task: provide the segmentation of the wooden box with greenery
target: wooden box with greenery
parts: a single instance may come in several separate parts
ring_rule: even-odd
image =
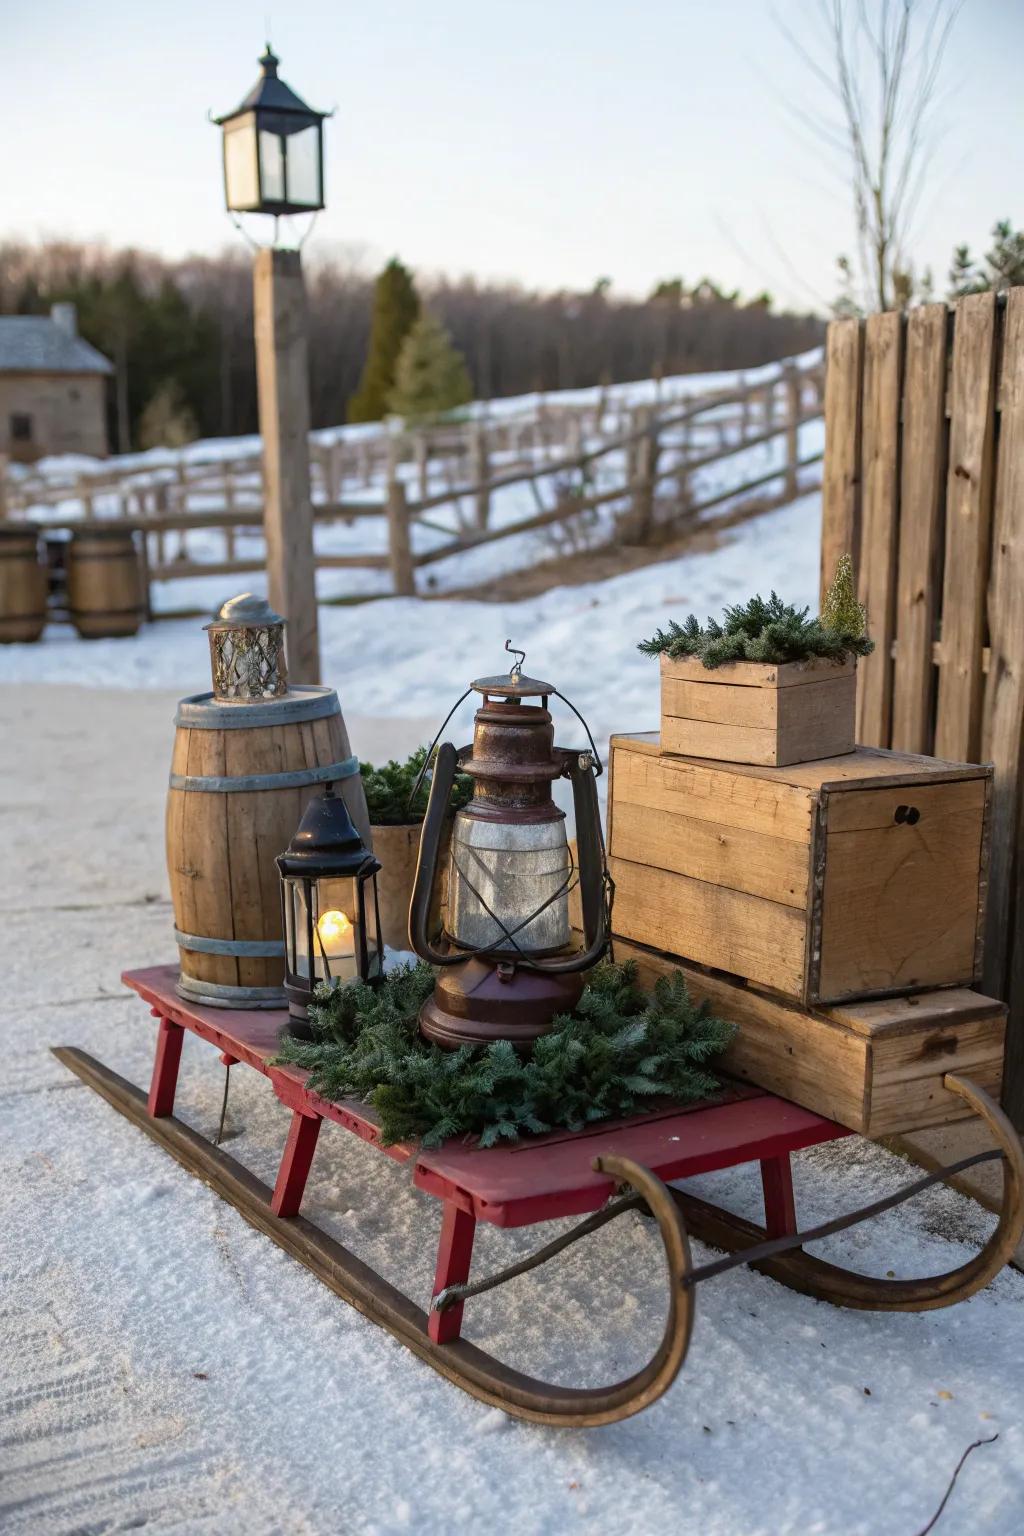
[[[421,746],[403,763],[393,760],[379,768],[367,763],[360,765],[372,833],[373,849],[383,866],[377,880],[383,938],[386,946],[409,952],[408,913],[417,862],[422,822],[429,792],[429,778],[425,776],[414,796],[413,791],[422,772],[427,749]],[[457,774],[453,789],[452,810],[460,809],[472,796],[472,782],[467,774]]]
[[[856,658],[871,651],[863,609],[855,598],[850,558],[844,556],[817,620],[785,603],[773,592],[767,602],[757,595],[746,604],[726,609],[721,623],[710,618],[703,628],[692,613],[682,626],[672,620],[667,632],[660,630],[639,649],[661,659],[661,748],[665,753],[766,766],[782,766],[850,753],[855,745]]]

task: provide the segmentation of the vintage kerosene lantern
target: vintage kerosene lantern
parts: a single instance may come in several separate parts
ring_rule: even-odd
[[[473,745],[458,751],[448,742],[438,749],[410,910],[410,935],[417,954],[442,969],[434,992],[419,1014],[422,1034],[445,1048],[507,1039],[523,1049],[549,1030],[555,1014],[572,1009],[583,989],[583,975],[608,948],[608,880],[596,787],[601,766],[588,729],[591,751],[555,747],[548,697],[564,698],[552,684],[522,675],[519,663],[507,675],[477,679],[470,689],[484,698],[475,716]],[[470,804],[455,814],[451,840],[447,916],[440,936],[429,932],[431,903],[453,780],[458,767],[475,780]],[[572,946],[568,892],[576,878],[566,838],[565,815],[552,800],[552,783],[563,776],[571,780],[575,810],[584,946]]]
[[[374,983],[380,979],[383,961],[376,879],[381,865],[361,840],[344,801],[329,783],[323,793],[310,800],[287,850],[276,859],[281,878],[282,910],[286,960],[285,991],[289,1006],[289,1030],[299,1037],[310,1038],[307,1008],[318,985],[344,986],[359,980]]]

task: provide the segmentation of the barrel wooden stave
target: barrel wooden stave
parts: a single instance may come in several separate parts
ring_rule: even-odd
[[[275,861],[293,836],[306,804],[325,787],[319,782],[297,787],[222,792],[169,788],[167,807],[167,854],[177,930],[207,938],[281,943],[280,880]],[[172,774],[203,778],[229,778],[296,772],[346,760],[352,753],[339,705],[335,714],[312,720],[245,728],[209,729],[178,725],[170,769]],[[213,954],[180,946],[183,973],[197,982],[232,988],[280,988],[284,976],[284,958]],[[357,773],[336,783],[362,836],[369,843],[369,827],[361,781]],[[247,705],[228,706],[240,712]]]
[[[71,540],[67,558],[67,605],[72,622],[82,638],[128,637],[137,633],[145,613],[145,599],[140,558],[131,529],[98,532],[76,531]]]
[[[40,562],[38,533],[34,526],[22,529],[0,529],[0,643],[33,642],[40,638],[46,623],[48,580],[46,567]]]

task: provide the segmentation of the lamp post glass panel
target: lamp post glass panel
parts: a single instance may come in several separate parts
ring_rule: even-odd
[[[232,112],[214,120],[223,130],[224,183],[227,209],[237,213],[293,214],[314,212],[324,207],[323,148],[322,122],[327,115],[311,108],[277,75],[279,61],[268,46],[260,59],[261,77],[240,105]]]
[[[308,1006],[318,985],[344,986],[359,981],[374,983],[382,976],[382,950],[376,876],[382,866],[361,841],[345,803],[329,784],[323,794],[311,800],[287,849],[277,860],[282,884],[282,912],[286,957],[285,991],[288,998],[291,1032],[308,1037]]]

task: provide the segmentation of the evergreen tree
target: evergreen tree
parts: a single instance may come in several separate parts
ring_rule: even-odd
[[[185,399],[181,385],[174,379],[168,379],[159,385],[141,414],[138,430],[138,444],[141,449],[160,447],[180,448],[195,440],[198,434],[195,418]]]
[[[983,258],[983,264],[975,263],[966,244],[956,246],[953,254],[949,276],[950,285],[949,296],[953,299],[989,290],[1004,291],[1014,286],[1024,285],[1024,231],[1014,229],[1009,220],[1000,220],[992,229],[993,245]]]
[[[434,315],[424,311],[413,324],[402,345],[395,371],[395,382],[387,397],[387,405],[391,412],[409,421],[424,421],[466,404],[472,397],[472,387],[462,354],[453,345],[446,329]]]
[[[368,353],[358,389],[348,402],[348,421],[367,422],[381,419],[387,408],[389,392],[394,384],[396,367],[403,343],[419,314],[419,303],[411,273],[394,257],[383,270],[376,281]]]

